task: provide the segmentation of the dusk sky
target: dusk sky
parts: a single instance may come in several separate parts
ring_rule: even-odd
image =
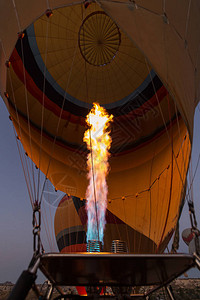
[[[9,115],[3,100],[0,98],[0,170],[0,194],[1,198],[0,221],[0,278],[0,282],[10,281],[15,282],[22,271],[27,268],[32,256],[32,210],[23,173],[14,135],[12,123],[8,117]],[[200,126],[200,113],[198,109],[195,116],[194,137],[193,151],[192,156],[193,172],[195,169],[200,151],[200,136],[199,132]],[[200,166],[199,166],[194,183],[194,196],[196,213],[198,225],[200,226]],[[53,239],[49,244],[45,236],[45,228],[42,227],[44,239],[44,245],[47,250],[57,251],[53,234],[53,227],[52,223],[49,230]],[[180,229],[180,234],[185,228],[190,227],[188,209],[187,204],[186,204],[181,218]],[[179,252],[188,252],[187,248],[180,237],[180,247]],[[200,272],[196,269],[187,273],[192,277],[198,277]],[[53,219],[54,208],[51,208],[51,214]],[[41,275],[38,280],[42,280]],[[49,213],[47,211],[47,218]]]

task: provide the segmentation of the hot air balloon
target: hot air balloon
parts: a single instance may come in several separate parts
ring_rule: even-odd
[[[160,1],[85,1],[74,3],[68,0],[48,1],[16,1],[3,1],[0,5],[1,72],[0,91],[9,111],[18,140],[26,155],[54,186],[56,190],[60,190],[68,195],[58,207],[55,218],[56,238],[60,252],[78,251],[85,247],[85,234],[86,220],[81,219],[84,208],[85,195],[88,184],[87,171],[87,160],[88,150],[83,140],[84,133],[87,128],[86,117],[95,102],[100,104],[114,118],[110,127],[112,141],[109,160],[109,172],[107,176],[108,196],[106,215],[107,223],[105,230],[105,250],[109,252],[113,240],[122,240],[126,242],[130,254],[162,254],[173,234],[179,219],[186,192],[186,178],[190,159],[193,134],[193,124],[194,112],[200,96],[199,81],[200,74],[199,45],[200,33],[199,22],[200,7],[198,1],[168,1],[164,4]],[[34,211],[38,214],[43,190],[40,185],[38,192],[31,196]]]
[[[178,219],[180,202],[182,198],[190,153],[190,139],[185,123],[178,110],[178,103],[174,103],[173,99],[142,53],[127,36],[98,5],[94,3],[86,9],[81,5],[72,6],[56,9],[51,17],[43,15],[24,31],[24,37],[19,38],[9,60],[10,65],[7,72],[7,81],[6,92],[10,113],[18,135],[27,154],[49,179],[56,188],[72,195],[84,198],[87,185],[86,170],[86,157],[87,149],[83,142],[83,134],[85,130],[85,118],[94,101],[98,102],[114,115],[110,164],[111,170],[108,178],[109,196],[111,200],[107,208],[125,222],[144,238],[149,238],[149,246],[145,251],[150,252],[165,248]]]

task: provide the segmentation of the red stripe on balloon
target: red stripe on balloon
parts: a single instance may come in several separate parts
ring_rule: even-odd
[[[14,70],[16,74],[26,87],[29,92],[39,101],[42,106],[44,97],[44,107],[49,110],[53,112],[56,116],[60,117],[61,108],[50,100],[37,86],[32,78],[25,68],[22,61],[15,47],[11,56],[10,61]],[[154,107],[158,105],[158,102],[161,102],[168,93],[165,87],[163,85],[156,93],[155,95],[138,108],[133,110],[127,114],[114,117],[118,119],[117,120],[121,121],[129,120],[129,119],[133,120],[133,119],[144,115]],[[63,111],[61,117],[62,119],[69,120],[73,123],[79,124],[85,127],[85,118],[80,116],[76,116],[72,114],[67,111]],[[24,69],[25,73],[26,84],[25,85],[24,78]],[[120,106],[119,109],[120,111]]]
[[[66,120],[70,119],[70,122],[75,123],[82,124],[80,125],[85,126],[85,118],[78,116],[73,115],[67,111],[62,110],[62,115],[61,112],[61,108],[51,101],[37,86],[34,81],[25,68],[21,59],[16,49],[17,48],[15,48],[10,59],[13,69],[14,70],[16,74],[26,87],[29,92],[39,101],[42,106],[43,104],[43,98],[44,100],[44,107],[52,112],[58,117],[60,117],[60,113],[61,115],[61,119],[65,119]],[[24,77],[24,73],[25,71],[25,75]],[[24,79],[25,76],[25,81]]]

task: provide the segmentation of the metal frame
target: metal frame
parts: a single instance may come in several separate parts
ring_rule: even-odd
[[[150,254],[144,255],[124,254],[98,253],[89,253],[71,253],[67,254],[53,253],[45,254],[41,256],[40,264],[39,268],[48,280],[59,285],[76,286],[141,286],[160,285],[164,286],[169,284],[169,283],[195,265],[196,261],[196,256],[185,254]]]
[[[154,286],[150,291],[146,293],[134,295],[121,295],[119,299],[148,299],[155,292],[164,287],[170,299],[174,300],[173,293],[169,286],[171,282],[192,267],[196,265],[200,267],[200,259],[196,253],[194,255],[182,254],[165,254],[159,255],[155,254],[145,255],[121,254],[114,255],[107,253],[93,253],[55,254],[46,254],[41,257],[40,267],[39,267],[42,272],[48,279],[52,281],[54,286],[58,288],[57,284],[60,284],[54,279],[55,272],[49,272],[48,268],[46,268],[45,260],[50,262],[50,270],[52,265],[56,264],[56,260],[60,258],[62,260],[64,269],[66,266],[64,260],[75,261],[75,265],[81,264],[85,263],[84,268],[86,277],[88,276],[87,272],[87,268],[92,268],[92,258],[98,261],[99,260],[106,259],[108,262],[115,258],[124,261],[128,260],[131,266],[131,261],[136,263],[139,259],[148,265],[150,260],[157,260],[161,273],[167,273],[163,261],[167,262],[170,258],[182,261],[188,260],[187,266],[183,264],[178,272],[174,269],[170,276],[164,278],[160,278],[160,282],[150,283]],[[92,296],[84,296],[88,299],[117,299],[117,295],[98,295]],[[78,299],[83,296],[65,294],[61,293],[61,295],[54,299],[60,300],[63,299]],[[111,281],[101,281],[101,279],[99,283],[98,281],[98,286],[117,286],[124,285],[119,282],[112,285]],[[80,285],[79,279],[75,277],[75,281],[71,285],[76,286]],[[147,287],[147,282],[144,280],[143,284],[140,282],[136,285],[146,285]],[[87,281],[89,282],[84,284],[85,286],[89,286],[91,282]],[[154,270],[150,270],[150,274],[155,271]],[[129,280],[126,286],[130,285]],[[62,277],[62,272],[58,275]],[[135,286],[135,282],[133,282],[132,286]],[[94,264],[93,269],[97,268]],[[131,273],[135,273],[133,269]],[[70,264],[68,269],[70,271]],[[66,285],[69,285],[68,281]],[[142,265],[139,266],[142,268]],[[97,283],[94,285],[97,286]],[[71,274],[72,276],[75,274]],[[66,270],[67,273],[67,267]],[[141,272],[142,275],[142,269]]]
[[[48,254],[43,254],[33,257],[29,266],[28,270],[23,272],[8,299],[16,300],[19,299],[24,300],[26,296],[31,288],[36,291],[37,297],[41,296],[43,300],[47,300],[51,299],[54,288],[58,291],[60,295],[53,299],[59,300],[64,299],[78,299],[82,297],[77,295],[67,294],[63,291],[60,282],[65,285],[69,285],[67,281],[66,284],[61,280],[57,281],[54,277],[56,271],[61,272],[57,275],[62,276],[62,267],[61,265],[55,266],[55,259],[63,263],[64,268],[66,266],[66,262],[73,260],[75,261],[75,268],[82,264],[82,271],[81,276],[85,276],[88,281],[85,286],[131,286],[138,286],[142,285],[144,286],[155,285],[147,292],[142,294],[126,295],[120,294],[119,299],[144,299],[148,300],[153,293],[164,287],[168,295],[170,300],[175,300],[174,296],[169,284],[175,279],[191,268],[197,266],[200,271],[200,258],[196,252],[192,255],[184,254],[157,254],[141,255],[125,254],[95,253],[84,253],[76,254],[78,253],[70,254],[50,253]],[[122,262],[128,261],[130,264],[130,268],[128,271],[129,277],[132,278],[132,285],[128,279],[126,285],[122,282],[118,282],[112,283],[112,278],[107,277],[107,281],[101,281],[101,273],[98,274],[98,270],[96,270],[97,275],[99,275],[99,281],[94,285],[88,280],[88,275],[87,270],[91,268],[95,270],[96,265],[92,266],[93,258],[101,263],[103,258],[108,264],[111,263],[107,268],[105,264],[101,266],[105,271],[112,266],[112,260],[116,263],[116,259],[120,260],[118,264],[123,266]],[[155,268],[159,266],[161,274],[165,273],[166,277],[160,277],[160,282],[155,281],[155,283],[149,281],[143,277],[143,284],[141,280],[136,284],[138,274],[141,275],[147,271],[146,278],[150,278],[154,271],[154,268],[148,269],[150,262],[152,259],[157,261]],[[35,289],[35,285],[36,273],[39,268],[48,280],[48,284],[45,295],[41,295],[37,289]],[[83,296],[89,299],[118,299],[118,295],[108,295],[93,295]],[[174,268],[174,271],[170,273],[168,267],[169,258],[172,258],[171,264],[176,259],[180,261],[184,265],[178,264],[178,273]],[[132,265],[139,263],[142,273],[137,273],[139,269],[136,270],[136,274],[132,269]],[[74,276],[71,286],[76,286],[81,285],[77,278]],[[27,279],[23,277],[24,274],[31,277],[31,283]],[[141,260],[144,266],[146,263],[147,270],[142,270]],[[69,277],[74,275],[70,273],[70,269],[66,270],[66,274],[68,271]],[[131,277],[133,273],[137,277]],[[122,276],[124,275],[122,268]],[[55,267],[54,271],[51,269]]]

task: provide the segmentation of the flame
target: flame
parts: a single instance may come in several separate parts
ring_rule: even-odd
[[[106,177],[109,172],[109,166],[108,159],[110,155],[109,150],[110,149],[112,140],[108,128],[113,119],[113,115],[109,115],[104,108],[97,103],[93,103],[93,107],[87,116],[86,121],[90,128],[85,132],[83,140],[87,145],[88,150],[90,151],[87,157],[87,162],[88,172],[87,176],[89,180],[89,184],[86,191],[86,200],[87,198],[86,206],[88,219],[87,230],[87,241],[92,240],[97,240],[103,242],[103,237],[105,225],[106,223],[105,216],[107,205],[107,197],[108,189],[106,181]]]

